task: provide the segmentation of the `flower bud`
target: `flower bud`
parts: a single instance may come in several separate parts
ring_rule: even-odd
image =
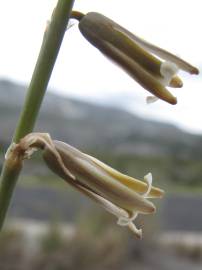
[[[118,224],[122,226],[127,226],[135,233],[137,237],[141,237],[141,230],[138,230],[133,222],[139,213],[146,214],[154,213],[156,209],[153,203],[148,200],[149,197],[160,198],[164,194],[163,190],[152,186],[152,177],[151,173],[145,176],[146,182],[141,181],[120,173],[107,165],[96,159],[63,142],[52,140],[49,134],[41,133],[30,133],[21,140],[15,147],[22,149],[25,154],[26,158],[28,158],[28,154],[32,154],[33,149],[41,149],[43,152],[43,157],[46,163],[51,170],[62,178],[72,186],[98,203],[109,212],[115,215],[118,219]]]
[[[143,40],[131,33],[126,29],[101,14],[94,12],[87,13],[86,15],[73,11],[72,18],[79,19],[79,29],[85,38],[105,55],[123,69],[143,87],[157,97],[171,104],[176,104],[177,100],[168,90],[166,86],[177,88],[182,87],[182,80],[176,75],[179,68],[192,74],[197,74],[199,73],[198,69],[176,56]],[[164,59],[160,61],[159,57]]]

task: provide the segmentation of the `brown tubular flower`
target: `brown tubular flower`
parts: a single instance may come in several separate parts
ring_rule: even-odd
[[[30,133],[21,140],[19,144],[14,144],[7,155],[17,148],[26,160],[36,149],[43,149],[43,158],[50,169],[72,186],[89,197],[118,218],[118,224],[122,226],[128,226],[139,239],[142,235],[142,230],[137,228],[133,222],[139,213],[144,214],[149,214],[154,213],[156,209],[153,203],[148,200],[148,198],[161,198],[164,194],[163,190],[152,186],[152,177],[151,173],[145,176],[145,182],[136,179],[120,173],[107,165],[96,159],[63,142],[52,140],[48,133]]]
[[[171,104],[177,104],[177,99],[167,90],[166,86],[177,88],[182,87],[183,84],[180,78],[176,75],[179,69],[181,69],[191,74],[197,74],[199,73],[198,69],[176,56],[143,40],[108,18],[96,12],[90,12],[85,15],[73,10],[71,18],[79,20],[79,29],[85,38],[105,55],[116,63],[122,68],[134,79],[147,90],[152,93],[155,97],[159,98]],[[148,102],[150,103],[154,99],[149,97]],[[160,58],[166,61],[163,61],[158,58]]]

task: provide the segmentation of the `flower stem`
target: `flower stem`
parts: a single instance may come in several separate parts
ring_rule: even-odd
[[[46,29],[43,40],[41,48],[31,81],[28,90],[24,105],[13,137],[13,142],[17,143],[23,137],[27,134],[33,131],[33,130],[39,111],[49,80],[62,42],[66,29],[74,1],[75,0],[58,0],[57,5],[53,12],[51,20]],[[10,166],[9,160],[5,160],[1,174],[0,183],[0,229],[2,228],[5,218],[11,199],[17,180],[21,170],[21,166]]]

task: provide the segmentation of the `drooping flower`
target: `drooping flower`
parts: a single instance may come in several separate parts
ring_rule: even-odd
[[[37,149],[43,149],[43,157],[49,168],[72,186],[89,197],[118,218],[118,224],[122,226],[127,226],[134,232],[137,237],[141,238],[142,234],[142,230],[137,228],[133,222],[139,213],[144,214],[150,214],[155,212],[155,207],[153,203],[148,200],[148,198],[160,198],[164,194],[163,190],[152,186],[152,177],[151,173],[145,176],[145,182],[136,179],[121,173],[112,168],[93,157],[88,155],[69,145],[63,142],[52,140],[48,133],[31,133],[21,139],[20,143],[12,146],[25,158],[27,158]],[[11,148],[9,151],[13,151]]]
[[[85,38],[105,55],[116,63],[122,68],[134,79],[147,90],[153,94],[157,98],[151,97],[147,98],[148,103],[155,101],[159,98],[171,104],[176,104],[177,100],[168,90],[166,86],[177,88],[182,87],[183,84],[181,80],[177,75],[179,69],[183,70],[191,74],[197,74],[199,73],[198,69],[176,56],[160,48],[149,43],[135,35],[113,21],[99,13],[93,12],[88,13],[85,15],[74,10],[71,17],[75,19],[79,20],[79,29]]]

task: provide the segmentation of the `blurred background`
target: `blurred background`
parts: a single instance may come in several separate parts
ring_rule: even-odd
[[[146,105],[145,99],[148,93],[86,41],[80,34],[76,22],[66,33],[56,65],[40,112],[35,131],[51,133],[52,138],[64,141],[100,159],[120,171],[140,179],[151,170],[155,184],[166,191],[165,198],[154,202],[157,206],[157,213],[153,216],[139,216],[137,222],[139,227],[143,228],[143,240],[139,241],[125,228],[117,227],[115,218],[84,197],[73,190],[64,182],[49,171],[41,158],[40,153],[36,153],[32,159],[26,162],[15,192],[4,229],[0,236],[0,270],[39,269],[57,270],[74,269],[133,269],[195,269],[202,269],[202,217],[200,209],[202,202],[202,126],[201,122],[202,108],[201,104],[202,94],[201,90],[202,76],[189,76],[180,71],[185,86],[178,90],[171,90],[178,99],[178,105],[170,106],[161,100],[151,105]],[[4,155],[10,143],[37,57],[47,22],[57,1],[51,0],[19,1],[11,3],[6,1],[0,1],[0,31],[1,35],[0,54],[0,166],[2,166]],[[198,34],[198,25],[201,25],[200,1],[196,0],[182,2],[153,0],[131,1],[125,0],[124,5],[114,0],[85,0],[75,0],[75,9],[85,12],[97,11],[111,18],[136,34],[182,57],[200,69],[202,62],[200,55],[202,44],[202,39]]]

